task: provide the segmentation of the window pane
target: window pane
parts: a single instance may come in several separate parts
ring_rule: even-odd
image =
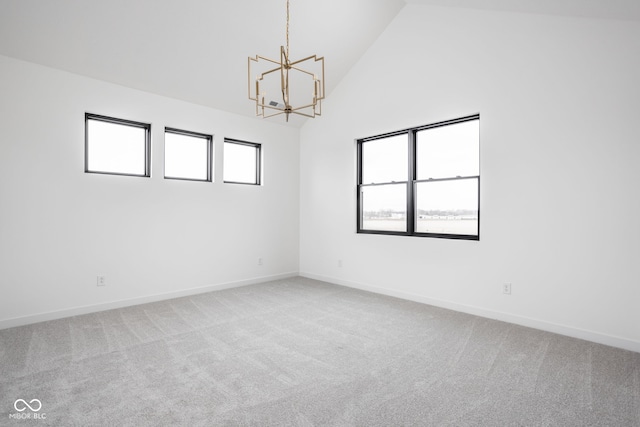
[[[165,177],[200,180],[209,180],[209,150],[210,140],[206,138],[169,132],[165,132]]]
[[[465,122],[428,129],[417,132],[417,180],[431,179],[461,176],[479,176],[479,119]]]
[[[255,184],[259,184],[257,175],[258,161],[258,145],[248,145],[229,142],[225,142],[224,147],[224,181],[229,182],[233,182]]]
[[[87,171],[140,175],[146,175],[146,128],[95,120],[87,119]]]
[[[471,235],[478,235],[478,178],[458,180],[416,183],[416,199],[417,203],[416,222],[416,232]]]
[[[370,141],[362,143],[361,156],[362,154],[362,184],[395,182],[407,181],[408,177],[408,138],[406,134]]]
[[[389,184],[391,185],[369,186],[361,187],[362,222],[360,227],[364,230],[371,230],[405,232],[407,231],[406,216],[406,184]]]

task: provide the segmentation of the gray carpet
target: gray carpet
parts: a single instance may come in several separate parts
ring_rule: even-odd
[[[159,426],[163,425],[302,426],[640,426],[640,354],[500,322],[302,278],[296,278],[52,321],[0,331],[0,425],[88,426],[92,425]],[[18,402],[19,413],[14,406],[17,399],[38,399],[43,407],[36,413]],[[15,419],[16,414],[39,415],[45,419]]]

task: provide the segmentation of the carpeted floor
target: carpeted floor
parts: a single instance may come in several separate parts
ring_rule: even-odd
[[[0,331],[0,425],[111,426],[161,426],[166,425],[217,426],[640,426],[640,354],[491,320],[302,278],[295,278],[69,318]],[[40,400],[40,411],[32,411],[16,399],[22,399],[34,408]]]

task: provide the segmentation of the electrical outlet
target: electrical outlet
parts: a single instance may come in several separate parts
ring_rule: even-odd
[[[504,283],[502,289],[502,293],[505,294],[510,295],[511,293],[511,283]]]
[[[104,276],[97,276],[97,286],[106,286],[106,277]]]
[[[258,258],[257,263],[257,265],[262,266],[263,264],[263,260],[262,258]]]

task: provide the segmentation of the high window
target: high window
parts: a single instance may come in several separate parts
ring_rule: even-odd
[[[224,151],[223,174],[225,183],[234,183],[260,185],[261,181],[261,146],[260,144],[224,138]]]
[[[150,177],[150,124],[143,123],[86,113],[85,118],[85,172]]]
[[[212,136],[195,132],[180,130],[172,128],[165,128],[165,135],[164,142],[165,146],[164,167],[164,177],[167,179],[174,179],[204,181],[212,182]]]
[[[475,115],[357,140],[358,176],[358,205],[357,232],[362,233],[404,235],[479,240],[479,196],[480,184],[479,161],[479,115]]]

